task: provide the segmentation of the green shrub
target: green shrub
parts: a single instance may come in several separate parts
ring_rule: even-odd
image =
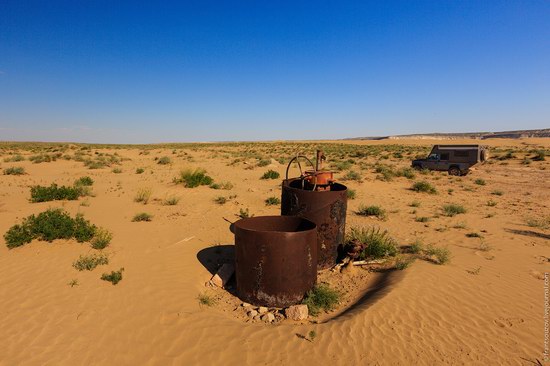
[[[216,203],[222,205],[226,203],[227,202],[227,198],[223,196],[219,196],[214,199],[215,204]]]
[[[540,218],[530,218],[526,219],[526,222],[528,226],[543,229],[550,229],[550,216],[546,217]]]
[[[475,180],[474,183],[478,185],[482,185],[482,186],[486,185],[486,181],[483,179],[479,178]]]
[[[135,198],[134,196],[134,201],[139,203],[143,203],[144,205],[148,203],[151,197],[152,193],[152,188],[146,187],[148,188],[140,188],[136,194]]]
[[[396,176],[400,177],[402,176],[407,178],[408,179],[413,179],[417,176],[416,175],[413,168],[408,167],[406,168],[402,168],[396,171]]]
[[[356,198],[356,191],[352,189],[348,188],[347,191],[347,198],[350,200],[352,200]]]
[[[93,249],[103,249],[108,246],[110,242],[112,239],[112,233],[107,230],[102,228],[98,228],[95,232],[90,244]]]
[[[267,206],[278,205],[281,203],[280,199],[277,197],[270,197],[265,200],[265,203]]]
[[[412,258],[409,258],[399,257],[396,262],[395,264],[395,268],[398,270],[404,270],[410,266],[414,261],[416,259]]]
[[[358,258],[362,260],[368,258],[382,258],[388,256],[395,256],[398,251],[397,243],[394,239],[390,237],[387,231],[381,231],[380,228],[366,228],[352,227],[346,236],[346,245],[359,245],[361,248]]]
[[[368,206],[361,204],[359,207],[358,211],[356,211],[356,214],[362,216],[375,216],[381,219],[385,219],[386,217],[386,211],[379,206],[373,205]]]
[[[102,280],[110,282],[114,285],[118,284],[122,279],[122,272],[124,271],[124,267],[118,270],[120,271],[111,271],[111,273],[103,273],[101,277],[101,281]]]
[[[136,172],[136,174],[140,174],[144,173],[145,170],[142,168],[136,168],[135,174]]]
[[[188,169],[180,172],[180,176],[174,179],[174,183],[182,183],[185,187],[190,188],[194,188],[203,185],[210,185],[213,183],[213,179],[210,176],[206,175],[206,170],[198,168],[193,171]]]
[[[432,194],[438,193],[435,187],[428,182],[426,181],[420,181],[414,183],[411,189],[416,192],[422,192]]]
[[[419,207],[421,206],[421,202],[417,201],[414,201],[408,206],[413,207]]]
[[[233,184],[230,182],[222,182],[220,183],[214,183],[210,184],[210,188],[215,189],[231,190],[233,188]]]
[[[265,180],[270,179],[278,179],[280,176],[280,174],[276,171],[270,169],[266,172],[265,172],[261,178],[261,179]]]
[[[429,221],[430,219],[427,217],[416,217],[415,220],[416,222],[420,222],[425,223]]]
[[[120,168],[114,168],[112,171],[113,173],[118,174],[122,173],[122,169]]]
[[[85,270],[90,271],[94,269],[99,265],[106,265],[109,263],[108,258],[105,254],[93,254],[91,255],[81,256],[73,263],[73,267],[79,271]]]
[[[10,168],[6,168],[3,173],[5,175],[22,175],[26,174],[25,169],[22,167],[8,167]]]
[[[238,215],[236,215],[242,219],[253,217],[255,215],[251,215],[248,208],[244,209],[241,208]]]
[[[180,198],[175,196],[172,196],[167,198],[163,201],[163,205],[169,205],[167,206],[173,205],[177,205],[179,202]]]
[[[139,213],[135,215],[132,220],[134,222],[143,222],[141,221],[147,222],[152,221],[152,215],[151,215],[147,213]]]
[[[546,154],[544,150],[539,150],[535,151],[535,156],[531,158],[534,161],[543,161],[547,160],[545,158]]]
[[[30,242],[34,239],[51,242],[56,239],[69,239],[74,238],[79,242],[90,241],[95,233],[97,228],[84,219],[82,215],[77,215],[75,219],[71,218],[69,214],[60,209],[50,209],[37,215],[32,215],[24,219],[21,224],[14,225],[5,233],[4,238],[8,247],[12,248],[20,246]]]
[[[426,250],[425,253],[427,256],[435,258],[435,262],[438,264],[444,264],[449,262],[450,260],[450,251],[446,248],[437,248],[432,245],[429,245]]]
[[[470,232],[472,233],[468,233],[467,232],[466,237],[473,238],[482,238],[482,235],[476,232]]]
[[[257,164],[258,167],[264,167],[272,163],[270,162],[272,161],[265,159],[261,159],[263,160],[259,160],[259,162]]]
[[[487,206],[492,207],[496,206],[497,204],[497,202],[492,200],[488,200],[490,201],[487,201]]]
[[[499,196],[502,196],[503,194],[503,192],[499,190],[493,190],[495,191],[491,192],[491,194]]]
[[[94,182],[93,179],[88,176],[85,176],[78,179],[74,182],[74,186],[78,187],[82,187],[87,186],[85,187],[92,186]]]
[[[57,184],[53,183],[49,187],[39,186],[35,186],[31,187],[31,197],[30,201],[34,203],[51,201],[58,200],[77,200],[82,194],[82,190],[78,187],[57,186]]]
[[[166,156],[162,156],[164,157],[159,158],[157,162],[158,164],[162,165],[166,165],[171,163],[171,161],[170,157]]]
[[[17,162],[24,161],[25,159],[22,155],[18,154],[10,157],[6,158],[3,159],[4,162]]]
[[[328,311],[333,310],[338,303],[340,298],[339,292],[335,290],[330,288],[327,284],[322,283],[322,284],[317,285],[311,290],[307,293],[303,301],[303,304],[307,305],[309,313],[313,316],[317,316],[321,310]]]
[[[410,252],[416,254],[421,253],[424,247],[424,246],[421,240],[417,239],[410,245]]]
[[[447,204],[443,206],[443,210],[446,216],[452,217],[458,214],[463,214],[467,212],[467,211],[463,206],[456,204]]]
[[[342,179],[346,181],[356,181],[361,182],[361,175],[358,173],[354,171],[350,170],[344,175]]]
[[[200,305],[202,305],[210,307],[216,305],[217,302],[215,298],[211,296],[206,293],[202,293],[197,296],[197,300],[198,300]]]

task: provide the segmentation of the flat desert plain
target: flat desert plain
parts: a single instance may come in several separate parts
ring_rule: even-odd
[[[90,271],[77,271],[72,264],[81,256],[100,252],[87,244],[70,240],[38,241],[10,249],[0,238],[0,365],[419,365],[534,365],[544,360],[545,274],[550,273],[550,156],[537,160],[537,151],[549,154],[550,139],[494,140],[480,142],[489,146],[491,159],[463,177],[450,176],[445,172],[416,172],[409,177],[391,173],[410,166],[410,159],[428,153],[433,143],[476,143],[481,141],[410,140],[147,145],[137,146],[13,143],[0,143],[0,235],[25,218],[52,208],[61,208],[73,216],[79,212],[92,223],[113,233],[112,240],[102,251],[110,261]],[[377,295],[336,317],[325,314],[316,322],[269,324],[245,321],[216,298],[221,291],[204,286],[213,274],[197,254],[207,248],[235,243],[228,224],[248,209],[250,215],[279,215],[280,205],[266,205],[265,199],[279,196],[287,161],[299,151],[313,158],[316,148],[323,148],[338,180],[356,192],[348,202],[347,227],[381,227],[403,247],[416,242],[448,249],[451,261],[443,265],[419,258],[382,287]],[[72,185],[75,180],[86,175],[94,180],[90,195],[73,200],[30,203],[31,186]],[[218,186],[189,188],[174,181],[183,169],[203,168]],[[376,205],[385,211],[385,219],[357,215],[360,205]],[[437,189],[436,195],[410,190],[416,181],[426,181]],[[101,275],[124,268],[122,281],[115,285],[100,279]],[[445,204],[463,205],[467,212],[449,217],[442,211]],[[132,222],[138,212],[153,216],[150,222]],[[270,169],[281,174],[278,179],[259,179]],[[213,296],[211,306],[199,303],[200,296]],[[14,167],[23,167],[25,175],[6,174]],[[302,338],[313,330],[317,337],[312,341]],[[365,281],[375,281],[378,273],[372,272]],[[139,193],[149,200],[136,202]]]

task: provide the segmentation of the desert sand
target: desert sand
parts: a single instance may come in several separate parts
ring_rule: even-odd
[[[377,173],[358,162],[375,163],[381,155],[356,160],[351,169],[360,173],[363,182],[349,181],[344,183],[356,191],[356,198],[348,202],[347,226],[378,226],[387,230],[403,246],[418,240],[451,250],[452,258],[446,266],[418,260],[385,284],[379,295],[341,316],[316,324],[249,324],[216,306],[200,306],[197,296],[207,290],[204,284],[212,275],[196,256],[204,248],[235,243],[226,218],[233,222],[242,207],[255,215],[279,215],[280,206],[265,206],[264,199],[280,195],[280,180],[259,180],[265,170],[272,169],[284,174],[285,165],[273,159],[267,166],[257,167],[256,146],[264,159],[280,157],[288,160],[300,144],[288,145],[287,153],[280,152],[285,143],[123,147],[93,147],[86,153],[117,153],[123,160],[119,165],[89,170],[82,162],[62,159],[36,164],[28,161],[0,163],[2,169],[22,165],[28,174],[20,176],[0,175],[0,235],[24,217],[60,206],[72,214],[83,213],[86,219],[113,232],[112,244],[104,250],[111,262],[92,271],[77,271],[71,265],[80,255],[95,252],[87,245],[70,240],[38,241],[9,250],[0,237],[0,365],[447,365],[533,365],[544,356],[544,273],[550,272],[550,231],[526,224],[528,219],[550,217],[550,159],[521,164],[529,149],[550,149],[550,139],[492,140],[481,141],[491,147],[493,158],[512,148],[517,158],[480,165],[466,177],[455,178],[442,171],[410,180],[399,176],[388,182],[376,179]],[[30,185],[70,184],[83,175],[94,179],[93,196],[71,201],[29,203]],[[215,182],[230,181],[234,187],[230,190],[216,190],[208,187],[186,188],[171,182],[182,168],[204,168]],[[344,141],[343,145],[429,147],[438,140],[402,140],[394,141]],[[381,205],[388,212],[386,221],[354,214],[361,203]],[[411,184],[419,179],[430,181],[440,193],[432,195],[410,191]],[[124,279],[116,286],[99,279],[102,273],[124,267]],[[441,215],[441,205],[454,202],[467,208],[467,213],[451,217]],[[147,205],[133,201],[138,189],[152,187],[152,198]],[[382,162],[404,168],[410,164],[410,155],[400,159],[391,156]],[[132,222],[132,217],[141,211],[153,214],[152,222]],[[181,199],[176,206],[163,205],[161,201],[173,194]],[[313,343],[296,336],[313,330],[318,334]],[[214,201],[215,197],[237,195],[222,206]],[[325,142],[309,143],[307,152],[311,157],[315,147],[323,148]],[[172,163],[160,166],[154,158],[169,156]],[[22,148],[18,152],[27,158],[37,153]],[[73,155],[81,146],[73,146],[62,153]],[[431,217],[427,223],[414,221],[417,216]],[[481,233],[483,239],[466,237],[471,232]],[[421,202],[413,215],[411,201]],[[477,178],[485,179],[486,186],[473,183]],[[2,159],[15,150],[5,147]],[[144,168],[144,174],[135,174],[138,167]],[[327,154],[328,164],[336,156]],[[466,140],[451,143],[480,143]]]

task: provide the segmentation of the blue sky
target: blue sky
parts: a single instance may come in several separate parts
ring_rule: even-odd
[[[550,127],[550,1],[537,1],[259,1],[131,2],[119,1],[40,1],[4,0],[0,2],[0,140],[23,140],[140,143],[144,142],[309,139],[435,132],[491,131]]]

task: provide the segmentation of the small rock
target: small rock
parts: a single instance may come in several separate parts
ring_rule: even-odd
[[[298,321],[307,319],[308,315],[308,309],[307,305],[294,305],[285,309],[285,314],[287,318]]]
[[[257,315],[253,317],[253,320],[258,321],[256,320],[260,320],[260,315]]]
[[[253,318],[257,316],[258,314],[259,313],[255,310],[252,310],[247,313],[248,317]]]
[[[248,308],[248,307],[252,307],[252,305],[248,303],[244,302],[240,305],[243,307]]]
[[[341,271],[341,273],[348,274],[353,274],[356,270],[356,269],[352,262],[350,262],[344,266]]]
[[[233,275],[235,271],[234,265],[231,263],[225,263],[220,267],[215,275],[211,278],[211,282],[215,285],[223,288],[224,286],[229,280]]]
[[[273,322],[275,320],[275,316],[271,313],[268,313],[264,315],[261,317],[261,321],[262,320],[266,322]]]
[[[268,312],[268,308],[266,307],[261,306],[261,307],[258,308],[258,312],[261,314],[264,314]]]

